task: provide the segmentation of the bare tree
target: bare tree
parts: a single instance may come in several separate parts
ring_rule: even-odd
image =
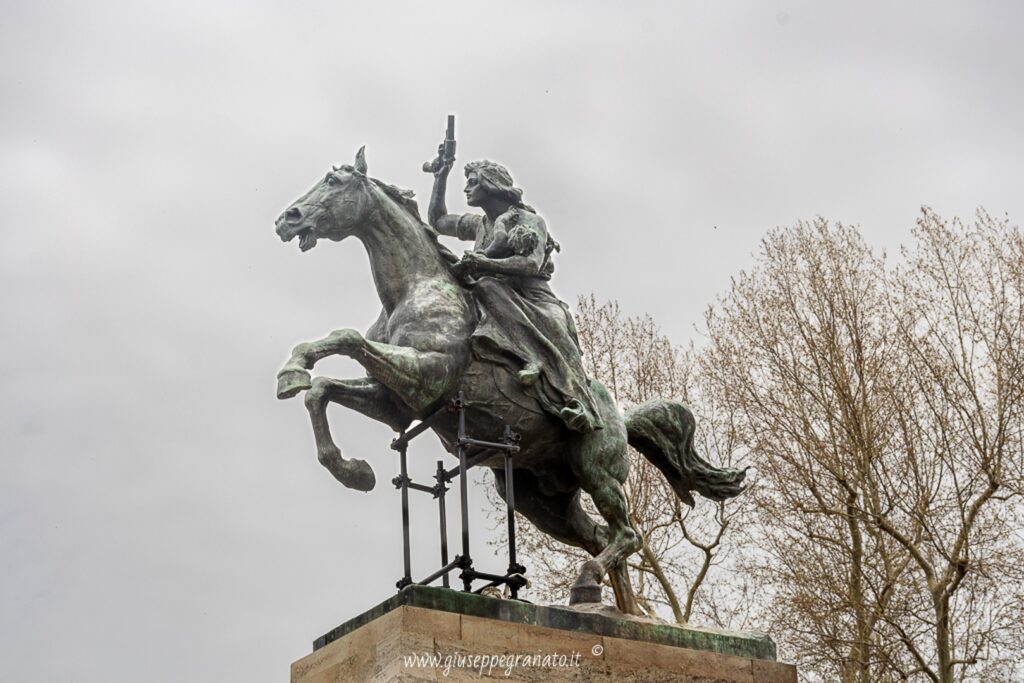
[[[739,438],[761,471],[762,483],[752,494],[757,503],[759,544],[766,562],[746,565],[774,601],[771,623],[810,680],[875,681],[1009,681],[1017,670],[1012,653],[1020,648],[1021,547],[1015,497],[1020,495],[1022,404],[1020,232],[981,213],[973,230],[947,225],[927,209],[917,227],[918,247],[905,253],[906,266],[888,270],[852,228],[819,221],[773,232],[764,240],[757,269],[736,279],[730,291],[706,316],[711,342],[701,358],[700,371],[723,401],[737,408]]]
[[[897,324],[892,332],[901,350],[901,383],[896,387],[900,405],[899,444],[892,467],[873,471],[889,505],[863,505],[864,516],[901,545],[910,556],[927,599],[920,616],[929,622],[929,638],[916,640],[893,623],[914,660],[911,673],[921,672],[934,682],[949,683],[985,672],[982,680],[1005,680],[1015,666],[997,655],[999,651],[1020,651],[1020,597],[1022,552],[1019,543],[1009,542],[1010,531],[1021,527],[1013,502],[1021,495],[1024,478],[1024,288],[1020,231],[980,210],[971,229],[954,220],[950,225],[926,207],[916,226],[917,249],[906,252],[906,265],[894,274],[891,288]],[[1016,585],[1008,590],[1002,583],[1009,580]]]
[[[896,544],[865,522],[857,512],[857,500],[873,493],[865,490],[871,465],[889,447],[891,403],[873,399],[896,353],[885,330],[884,267],[852,229],[841,226],[830,232],[824,220],[773,233],[763,241],[760,268],[735,280],[731,291],[707,317],[711,345],[702,356],[700,371],[716,388],[719,398],[737,408],[739,438],[753,454],[762,485],[752,492],[757,504],[760,553],[746,569],[770,590],[774,603],[772,629],[781,633],[805,671],[827,680],[858,681],[886,680],[885,663],[872,657],[872,645],[882,617],[908,564]]]

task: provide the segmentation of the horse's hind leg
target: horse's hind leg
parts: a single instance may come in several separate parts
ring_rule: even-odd
[[[580,505],[580,489],[552,494],[541,492],[536,476],[524,470],[514,470],[516,509],[535,525],[540,531],[564,543],[583,549],[593,556],[598,556],[608,546],[610,535],[608,526],[597,523]],[[609,575],[620,611],[634,614],[641,614],[623,561],[614,567]],[[505,482],[504,471],[495,469],[494,473],[497,490],[503,499],[505,494]]]
[[[542,532],[562,542],[582,549],[595,556],[599,554],[608,543],[608,528],[595,522],[580,506],[580,490],[550,494],[542,492],[537,477],[526,470],[513,470],[516,511],[522,514]],[[505,475],[503,470],[494,469],[495,484],[500,497],[505,498]]]
[[[309,412],[315,438],[319,462],[337,479],[347,487],[365,491],[373,489],[375,485],[375,477],[372,469],[365,460],[343,458],[331,435],[326,413],[327,403],[333,402],[358,411],[391,427],[396,431],[402,431],[412,420],[406,409],[395,401],[392,394],[378,382],[369,378],[349,380],[338,380],[322,377],[313,379],[305,398],[305,404]]]
[[[641,614],[631,587],[625,562],[628,557],[642,547],[642,538],[630,521],[627,501],[622,487],[628,472],[628,457],[626,452],[625,429],[617,412],[603,411],[605,429],[581,435],[571,451],[571,464],[584,490],[589,494],[602,517],[608,522],[609,542],[597,556],[584,564],[570,594],[570,604],[600,601],[601,581],[606,574],[610,574],[620,611],[635,614]]]

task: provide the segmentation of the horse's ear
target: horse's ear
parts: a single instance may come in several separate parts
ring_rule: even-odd
[[[365,145],[358,150],[355,159],[355,170],[360,173],[366,175],[368,167],[365,158]]]

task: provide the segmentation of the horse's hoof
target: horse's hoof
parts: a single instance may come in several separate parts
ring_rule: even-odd
[[[578,577],[571,588],[569,605],[574,605],[586,603],[601,603],[602,588],[599,580],[605,572],[598,560],[592,559],[585,562],[582,566]]]
[[[300,392],[311,388],[311,380],[310,373],[303,369],[295,368],[281,370],[278,375],[277,397],[282,400],[293,397]]]
[[[594,585],[575,585],[571,587],[570,594],[569,604],[574,605],[588,603],[601,603],[602,592],[602,588],[599,583]]]
[[[342,462],[331,469],[332,474],[344,485],[349,488],[366,492],[373,490],[376,482],[374,472],[366,461],[358,459],[350,459]]]

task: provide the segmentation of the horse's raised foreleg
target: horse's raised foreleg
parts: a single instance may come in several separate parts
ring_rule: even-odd
[[[333,332],[322,341],[296,347],[292,359],[279,374],[279,378],[293,370],[308,367],[318,358],[332,353],[349,356],[361,364],[370,376],[388,388],[419,417],[440,400],[446,398],[468,362],[468,348],[458,353],[444,353],[436,351],[423,351],[413,348],[368,340],[356,330],[346,329]]]
[[[339,481],[347,487],[365,491],[373,490],[375,483],[375,477],[372,469],[365,460],[343,458],[331,435],[326,413],[327,403],[334,402],[357,411],[387,425],[399,433],[412,421],[409,411],[395,400],[393,394],[377,381],[369,378],[349,380],[338,380],[322,377],[313,378],[305,397],[305,404],[309,412],[315,438],[319,462]]]
[[[343,352],[344,344],[352,330],[340,330],[331,333],[326,337],[317,341],[300,343],[293,348],[290,358],[278,373],[277,398],[282,399],[291,398],[300,392],[311,387],[312,380],[309,372],[320,359]]]

